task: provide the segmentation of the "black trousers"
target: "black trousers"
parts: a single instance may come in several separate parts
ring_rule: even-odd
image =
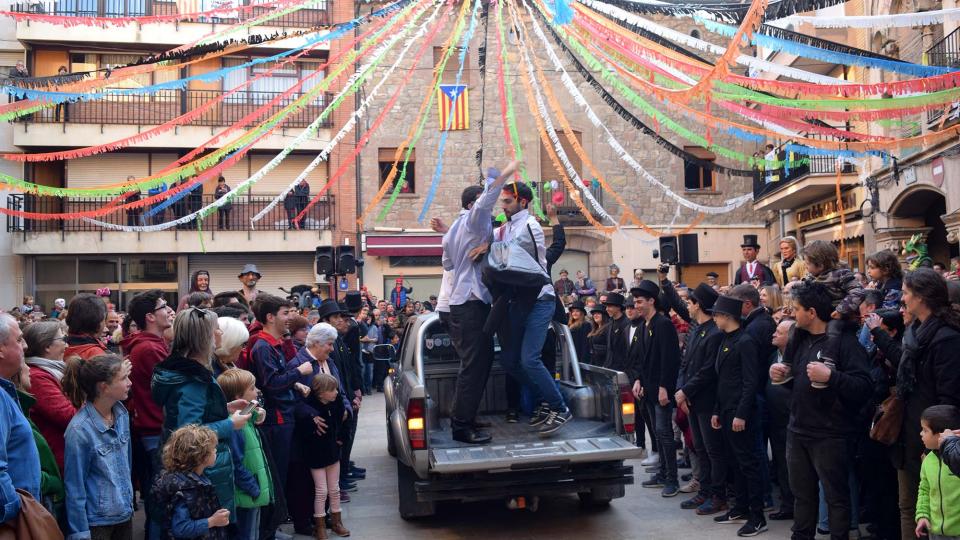
[[[676,443],[673,430],[673,412],[676,406],[671,403],[665,407],[646,395],[644,399],[649,418],[652,420],[651,429],[656,441],[659,455],[659,476],[668,484],[678,484],[678,474],[676,450]]]
[[[748,512],[754,517],[761,517],[763,513],[763,489],[760,470],[759,457],[755,449],[756,429],[756,419],[747,419],[745,430],[736,433],[732,429],[732,422],[735,416],[735,411],[727,411],[720,414],[721,430],[726,450],[725,457],[727,463],[734,473],[734,485],[736,501],[734,509],[744,513]]]
[[[355,441],[358,422],[359,411],[353,411],[348,420],[346,426],[343,443],[341,447],[341,461],[340,478],[341,482],[346,481],[350,470],[349,466],[353,445]]]
[[[790,482],[795,498],[794,520],[792,540],[814,540],[819,510],[819,496],[818,481],[822,484],[828,508],[828,520],[832,540],[848,539],[851,514],[849,476],[851,442],[843,438],[822,438],[806,436],[787,432],[787,458]]]
[[[493,337],[482,331],[491,307],[478,299],[458,305],[452,305],[448,322],[452,342],[461,362],[455,389],[452,419],[454,429],[466,429],[474,422],[486,386],[493,360]]]
[[[287,509],[297,531],[309,531],[313,523],[314,508],[313,504],[315,489],[312,475],[309,468],[295,447],[295,454],[289,465],[287,476],[285,495],[287,502]]]
[[[769,432],[771,450],[776,472],[781,497],[780,510],[785,511],[792,512],[795,504],[794,497],[790,484],[789,475],[789,469],[786,456],[787,452],[787,428],[786,424],[779,425],[772,422]]]
[[[714,430],[711,425],[711,413],[701,413],[690,411],[688,417],[694,442],[695,451],[700,463],[700,474],[698,478],[701,487],[699,494],[704,497],[723,497],[725,493],[725,475],[727,468],[725,460],[723,436],[721,430]]]

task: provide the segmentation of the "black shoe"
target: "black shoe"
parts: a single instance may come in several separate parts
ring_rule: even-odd
[[[731,510],[720,516],[715,517],[714,520],[717,523],[732,524],[743,523],[747,523],[747,513],[736,510]]]
[[[367,472],[365,468],[359,467],[353,464],[351,460],[349,469],[351,473],[355,473],[360,474],[365,476],[366,472]]]
[[[506,413],[505,418],[507,423],[519,423],[519,415],[517,411],[510,410]]]
[[[489,434],[475,429],[463,429],[454,431],[453,436],[453,440],[469,444],[487,444],[493,439]]]
[[[769,520],[778,521],[789,521],[794,519],[794,515],[792,511],[784,510],[780,510],[779,512],[771,513],[768,517]]]
[[[476,429],[484,429],[489,428],[493,425],[490,422],[478,420],[474,420],[472,424],[475,430]]]
[[[366,477],[366,475],[362,473],[359,473],[352,471],[348,473],[347,472],[346,478],[351,481],[360,480],[364,480]]]
[[[551,410],[548,415],[547,419],[543,422],[539,431],[539,435],[542,437],[547,437],[552,435],[562,428],[567,423],[573,419],[572,412],[567,408],[565,406],[563,410]]]
[[[358,489],[355,483],[345,480],[340,480],[340,486],[341,492],[354,492]]]
[[[546,422],[550,415],[550,408],[548,404],[544,402],[539,405],[532,413],[529,422],[529,426],[534,427],[538,426]]]
[[[766,520],[762,517],[755,517],[757,518],[752,518],[742,527],[738,531],[738,536],[743,537],[750,537],[755,536],[767,530],[767,525]]]
[[[642,482],[641,486],[645,488],[663,488],[665,485],[665,481],[657,474],[652,476],[647,480]]]
[[[659,464],[654,466],[647,467],[643,470],[647,473],[651,473],[654,474],[659,473],[660,469]]]
[[[681,476],[681,480],[685,482],[690,482],[693,478],[693,477],[692,473],[686,473]]]
[[[826,536],[830,536],[830,532],[831,531],[822,529],[819,527],[816,528],[816,533],[819,535]]]

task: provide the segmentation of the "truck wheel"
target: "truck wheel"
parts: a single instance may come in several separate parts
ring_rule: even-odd
[[[436,506],[434,502],[417,502],[414,484],[419,478],[413,469],[397,460],[399,508],[400,516],[405,520],[410,520],[415,518],[431,516],[436,513]]]
[[[386,425],[387,435],[387,448],[388,454],[392,457],[396,458],[397,454],[396,445],[391,425],[390,425],[389,420]]]

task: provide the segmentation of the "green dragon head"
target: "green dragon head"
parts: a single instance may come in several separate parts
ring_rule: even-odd
[[[922,242],[923,234],[917,233],[912,236],[904,245],[903,252],[909,265],[909,270],[915,270],[921,267],[932,267],[932,260],[928,255],[928,249],[926,243]]]

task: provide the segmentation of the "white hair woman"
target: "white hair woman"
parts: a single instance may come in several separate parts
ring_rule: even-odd
[[[335,345],[338,335],[337,330],[331,325],[327,323],[318,323],[312,327],[308,333],[303,347],[289,365],[295,368],[308,362],[313,368],[312,372],[301,377],[300,382],[306,386],[310,387],[315,376],[321,373],[329,374],[335,377],[339,384],[340,394],[343,400],[346,411],[350,412],[354,410],[344,390],[343,380],[336,364]]]
[[[223,371],[237,367],[235,363],[249,338],[249,333],[246,326],[236,318],[230,317],[218,317],[217,322],[221,334],[219,343],[214,352],[216,358],[212,365],[215,376],[219,376]]]
[[[794,236],[785,236],[780,239],[779,246],[781,258],[779,264],[775,265],[773,269],[774,276],[781,290],[792,281],[802,279],[807,272],[805,264],[802,258],[797,256],[802,250],[802,246]]]

